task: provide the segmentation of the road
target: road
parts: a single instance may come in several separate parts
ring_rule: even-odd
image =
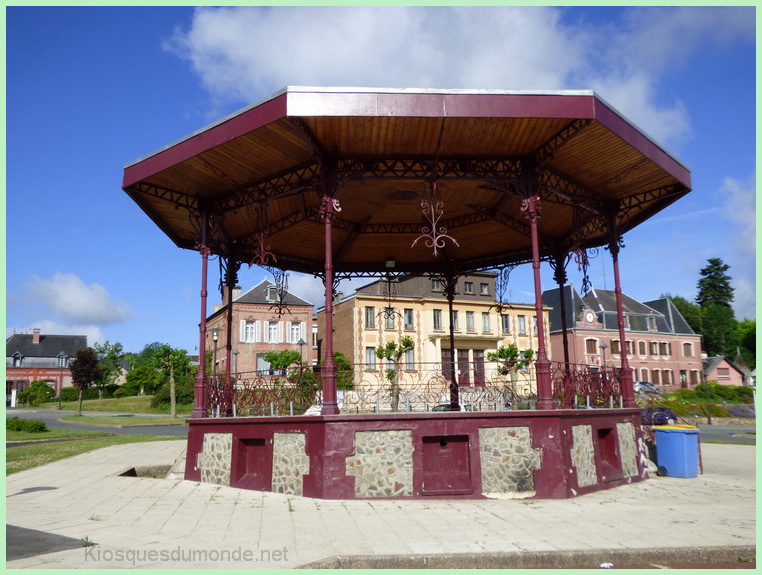
[[[753,425],[748,426],[730,425],[712,425],[702,424],[700,427],[700,441],[704,442],[713,441],[721,441],[730,443],[747,444],[756,444],[756,439],[755,433],[757,428]]]
[[[50,409],[18,408],[6,408],[6,417],[18,417],[22,419],[35,419],[43,421],[48,428],[58,428],[97,431],[112,433],[118,435],[143,434],[179,437],[187,437],[188,426],[184,424],[174,425],[146,425],[122,427],[87,425],[83,424],[59,421],[61,417],[76,415],[73,411]],[[130,418],[138,416],[151,417],[163,417],[146,414],[112,413],[100,412],[86,412],[85,416],[90,415],[94,416],[99,415],[124,417],[127,422]],[[185,418],[177,418],[182,422]]]

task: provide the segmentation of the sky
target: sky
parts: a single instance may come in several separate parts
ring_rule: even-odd
[[[700,270],[715,256],[730,266],[736,319],[756,318],[756,82],[756,12],[754,7],[380,7],[6,7],[6,333],[86,334],[89,344],[118,342],[135,353],[154,341],[197,352],[202,267],[198,253],[177,248],[120,188],[125,165],[287,86],[319,86],[529,90],[592,90],[692,170],[693,192],[625,235],[619,262],[624,293],[643,302],[668,294],[694,299]],[[533,303],[532,271],[527,265],[512,272],[507,298],[514,303]],[[324,301],[322,283],[311,276],[290,273],[288,290],[318,305]],[[595,289],[614,289],[610,254],[603,250],[591,261],[590,276]],[[244,265],[239,276],[244,292],[268,276],[261,269]],[[209,311],[220,301],[218,261],[210,261]],[[583,279],[572,262],[566,270],[579,291]],[[555,287],[550,268],[542,265],[543,289]],[[347,295],[364,283],[356,279],[339,287]]]

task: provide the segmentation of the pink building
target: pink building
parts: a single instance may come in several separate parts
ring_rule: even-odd
[[[231,333],[226,333],[228,306],[224,301],[207,320],[206,349],[213,357],[213,372],[217,374],[227,373],[226,362],[230,362],[230,372],[243,374],[270,369],[264,357],[267,352],[290,349],[301,352],[305,363],[311,366],[316,355],[313,334],[313,305],[288,291],[284,295],[279,309],[280,297],[275,284],[265,279],[245,293],[240,294],[240,288],[233,290]],[[306,342],[299,346],[300,341]]]
[[[739,386],[748,385],[747,381],[747,374],[737,365],[726,358],[717,356],[704,359],[704,372],[707,381],[713,381],[723,385],[734,385]]]
[[[647,302],[639,302],[622,293],[626,339],[624,348],[627,355],[634,382],[648,382],[658,385],[664,391],[697,386],[702,381],[701,376],[703,370],[701,336],[695,333],[669,299],[663,298]],[[564,286],[568,351],[568,361],[573,364],[614,367],[620,367],[622,350],[617,319],[615,294],[613,290],[591,290],[582,298],[572,286]],[[560,295],[559,288],[543,292],[543,303],[550,307],[550,339],[551,357],[554,362],[565,362],[565,356]]]

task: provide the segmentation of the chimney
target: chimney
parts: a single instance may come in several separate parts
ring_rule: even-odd
[[[39,344],[40,342],[40,329],[38,328],[34,328],[33,331],[33,336],[32,343],[35,344]]]
[[[239,298],[242,294],[242,290],[241,286],[235,286],[232,293],[233,300],[235,300]]]

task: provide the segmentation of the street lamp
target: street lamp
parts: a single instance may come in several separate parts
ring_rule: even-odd
[[[217,376],[217,364],[216,360],[217,348],[217,344],[219,337],[219,333],[216,329],[212,331],[212,338],[214,342],[213,365],[213,375]]]
[[[238,357],[239,353],[240,353],[238,349],[237,349],[233,351],[235,358],[235,371],[236,381],[238,378]]]
[[[606,363],[606,350],[608,346],[605,342],[601,342],[599,346],[599,347],[602,351],[602,366],[604,371],[605,371]]]
[[[304,339],[302,338],[301,337],[297,343],[299,345],[300,349],[300,383],[301,385],[304,364],[303,357],[303,347],[306,343]]]

